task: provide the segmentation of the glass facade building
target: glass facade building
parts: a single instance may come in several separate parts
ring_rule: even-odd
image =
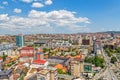
[[[84,65],[84,72],[92,72],[92,65]]]
[[[17,35],[16,38],[16,46],[21,47],[25,46],[24,45],[24,36],[22,35]]]

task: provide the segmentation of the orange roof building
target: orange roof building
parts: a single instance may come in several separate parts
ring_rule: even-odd
[[[57,64],[55,67],[55,68],[60,69],[64,72],[68,71],[67,70],[67,68],[61,64]]]
[[[79,55],[75,56],[75,58],[80,59],[82,58],[82,55]]]

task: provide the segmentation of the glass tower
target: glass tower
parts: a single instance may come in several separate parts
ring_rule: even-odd
[[[24,36],[22,35],[17,35],[16,38],[16,46],[21,47],[25,46],[24,45]]]

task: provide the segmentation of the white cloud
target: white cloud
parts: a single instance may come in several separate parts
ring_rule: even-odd
[[[21,0],[24,2],[29,3],[33,1],[34,0]]]
[[[0,21],[8,21],[9,19],[8,14],[1,14],[0,17]]]
[[[42,12],[40,12],[35,10],[31,10],[28,15],[28,17],[35,18],[40,18],[45,17],[47,13],[45,12],[40,11]]]
[[[23,11],[21,9],[15,8],[14,11],[16,13],[21,13]]]
[[[44,7],[44,5],[43,4],[38,2],[34,2],[32,5],[32,7],[39,8]]]
[[[5,1],[1,3],[4,5],[8,5],[8,3],[9,2]]]
[[[31,10],[28,15],[28,17],[23,17],[9,16],[8,18],[8,14],[0,14],[0,21],[2,21],[4,22],[0,23],[0,27],[5,28],[16,30],[16,29],[19,30],[19,29],[24,31],[25,32],[29,30],[30,31],[41,33],[53,33],[53,32],[57,33],[59,29],[62,29],[62,32],[63,30],[64,32],[63,28],[64,29],[68,30],[65,32],[73,32],[80,31],[83,26],[88,25],[86,24],[90,23],[88,18],[84,17],[76,17],[74,13],[70,11],[64,10],[53,11],[49,12],[45,12],[41,11]]]
[[[45,3],[47,5],[51,5],[52,4],[52,0],[46,0]]]

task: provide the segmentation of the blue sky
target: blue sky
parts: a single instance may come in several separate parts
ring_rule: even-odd
[[[116,31],[120,31],[120,0],[0,0],[0,34],[22,34],[49,33],[69,33],[88,32],[92,32],[109,31],[113,30]]]

